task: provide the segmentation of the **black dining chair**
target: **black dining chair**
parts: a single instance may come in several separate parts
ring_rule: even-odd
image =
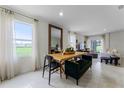
[[[48,68],[49,68],[49,79],[48,84],[50,85],[51,74],[52,74],[58,71],[60,67],[60,64],[55,60],[54,60],[52,56],[46,55],[44,60],[43,73],[42,77],[44,77],[45,69]]]

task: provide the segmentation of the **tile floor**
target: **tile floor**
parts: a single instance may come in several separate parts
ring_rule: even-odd
[[[109,88],[124,87],[124,68],[120,67],[119,67],[112,65],[107,64],[98,62],[99,61],[94,60],[93,63],[92,69],[90,69],[83,75],[79,81],[79,85],[77,87],[76,82],[73,78],[70,77],[66,80],[64,76],[63,77],[61,80],[59,73],[52,74],[51,82],[51,86],[48,85],[48,72],[45,73],[45,77],[43,79],[42,76],[42,71],[39,71],[26,73],[22,75],[17,76],[14,78],[10,80],[2,81],[4,82],[0,83],[0,88]]]

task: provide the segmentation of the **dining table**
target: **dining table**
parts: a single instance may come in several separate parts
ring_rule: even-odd
[[[74,58],[79,57],[83,55],[87,55],[87,52],[76,52],[72,54],[56,53],[52,54],[48,54],[48,55],[53,57],[53,59],[57,61],[60,65],[60,76],[62,79],[62,74],[64,70],[63,65],[66,59],[67,60]]]

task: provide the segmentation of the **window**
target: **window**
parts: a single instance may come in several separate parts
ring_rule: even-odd
[[[103,51],[102,41],[103,42],[102,40],[91,40],[91,49],[95,52],[99,53]]]
[[[14,23],[14,37],[16,45],[16,55],[19,56],[31,56],[32,54],[32,25],[27,23],[15,20]]]

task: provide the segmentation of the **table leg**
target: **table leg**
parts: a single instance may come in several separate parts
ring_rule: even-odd
[[[113,60],[111,58],[110,60],[110,64],[112,64]]]
[[[115,65],[118,65],[118,61],[119,60],[115,59]]]
[[[106,65],[108,63],[108,59],[106,59]]]
[[[62,74],[64,71],[63,65],[63,61],[61,61],[60,64],[60,78],[62,78]]]
[[[60,78],[62,78],[62,65],[60,63]]]

